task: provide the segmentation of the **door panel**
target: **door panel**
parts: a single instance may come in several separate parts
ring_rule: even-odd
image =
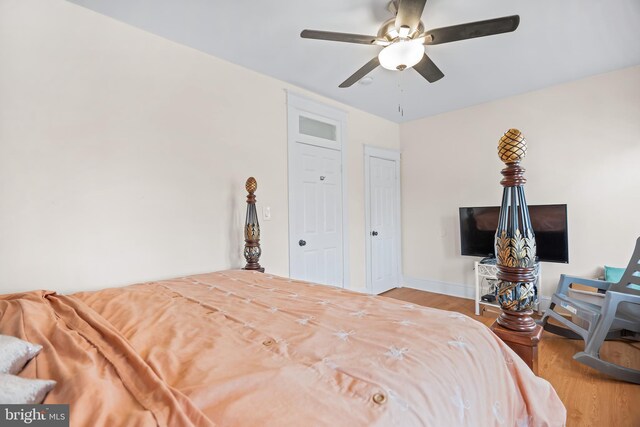
[[[399,285],[399,269],[397,252],[399,245],[397,209],[398,197],[397,190],[396,161],[374,157],[370,157],[369,163],[370,219],[370,229],[369,236],[371,248],[371,277],[372,289],[374,293],[380,293]]]
[[[317,234],[317,214],[316,216],[318,201],[317,183],[305,182],[303,184],[302,196],[304,200],[302,208],[302,216],[304,233],[308,235]]]
[[[304,245],[292,244],[290,274],[294,278],[342,287],[343,281],[342,200],[341,151],[297,142],[294,145],[294,163],[291,167],[293,186],[291,195],[293,230],[292,242],[305,241]]]

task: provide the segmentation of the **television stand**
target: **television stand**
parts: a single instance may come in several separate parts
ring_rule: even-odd
[[[492,265],[496,265],[497,263],[497,258],[492,255],[491,255],[484,258],[479,261],[480,264]]]
[[[492,311],[499,313],[500,309],[499,303],[495,300],[491,301],[482,300],[486,295],[493,294],[498,280],[497,275],[498,270],[495,263],[485,263],[486,258],[481,261],[474,264],[475,282],[475,314],[479,316],[483,314],[486,309],[493,309]],[[534,283],[539,290],[539,286],[541,275],[541,264],[537,262],[534,269],[535,281]],[[538,310],[537,303],[533,310]]]

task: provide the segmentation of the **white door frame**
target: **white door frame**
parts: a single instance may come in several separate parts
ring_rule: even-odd
[[[369,294],[374,294],[371,274],[372,270],[371,249],[371,208],[370,204],[371,200],[370,187],[370,159],[374,157],[387,160],[395,161],[396,177],[396,213],[397,217],[396,226],[396,231],[398,238],[396,239],[397,275],[399,281],[398,285],[401,286],[402,278],[402,254],[401,250],[402,246],[401,207],[401,193],[400,168],[401,154],[399,150],[387,149],[364,145],[364,154],[365,216],[366,278],[366,288]]]
[[[350,271],[349,266],[348,211],[346,135],[347,137],[347,115],[346,111],[317,102],[286,89],[287,98],[288,180],[288,205],[289,255],[289,276],[291,272],[291,267],[293,260],[293,249],[297,241],[293,231],[293,204],[290,199],[291,192],[294,186],[291,170],[295,160],[294,155],[294,144],[300,142],[316,146],[338,150],[341,152],[342,200],[342,231],[343,253],[343,273],[342,288],[349,288]],[[339,141],[334,143],[324,139],[306,135],[300,135],[298,129],[298,118],[300,114],[313,118],[336,124],[340,130]],[[297,120],[292,120],[293,116]]]

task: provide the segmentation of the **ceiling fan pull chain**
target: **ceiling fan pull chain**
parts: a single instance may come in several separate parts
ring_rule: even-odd
[[[401,117],[404,117],[404,111],[402,105],[404,92],[402,84],[403,75],[402,71],[399,75],[398,81],[399,97],[398,112],[400,113]]]
[[[402,109],[401,108],[401,101],[400,91],[398,91],[398,113],[401,114]],[[398,90],[400,89],[400,76],[398,79]]]
[[[400,80],[402,72],[400,74],[397,81],[398,93],[398,113],[402,114],[401,113],[401,104],[400,87]]]

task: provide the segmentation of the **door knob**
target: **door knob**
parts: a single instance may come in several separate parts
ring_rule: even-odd
[[[298,243],[299,243],[299,246],[304,246],[306,245],[306,241],[301,239]]]
[[[377,236],[378,234],[378,232],[376,231],[372,231],[372,236]]]

